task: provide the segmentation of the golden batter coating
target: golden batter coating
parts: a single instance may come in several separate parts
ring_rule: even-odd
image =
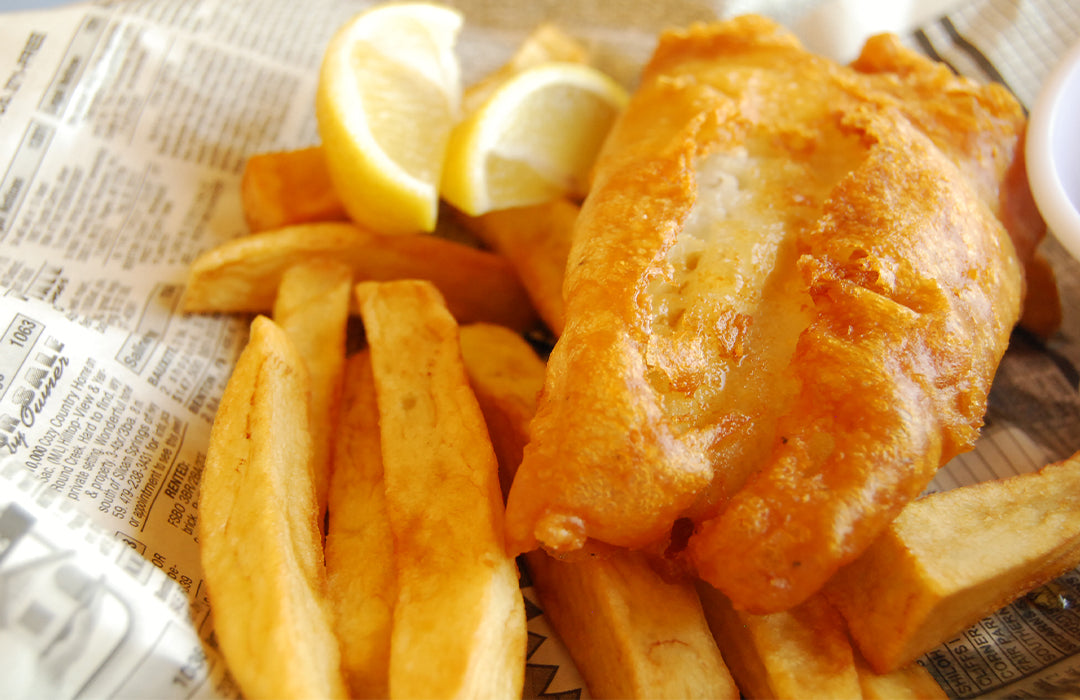
[[[807,53],[791,35],[767,19],[750,16],[663,35],[630,105],[608,139],[575,231],[564,288],[567,325],[552,355],[530,442],[508,498],[507,528],[511,547],[569,554],[593,540],[637,549],[662,543],[679,517],[697,523],[687,551],[701,576],[728,594],[738,607],[757,612],[787,609],[813,593],[836,568],[855,557],[952,455],[971,447],[981,423],[990,382],[1018,316],[1023,288],[1021,255],[1028,257],[1044,231],[1017,170],[1024,120],[1017,103],[999,88],[974,86],[884,38],[872,40],[852,68]]]

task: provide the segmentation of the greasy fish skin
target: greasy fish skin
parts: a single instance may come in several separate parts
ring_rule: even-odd
[[[867,47],[864,70],[842,67],[805,52],[794,38],[767,19],[745,17],[664,35],[630,104],[609,138],[578,221],[564,285],[566,327],[552,354],[531,437],[508,500],[507,541],[518,552],[538,546],[566,555],[597,541],[625,547],[650,547],[664,541],[678,517],[697,524],[687,552],[700,575],[730,596],[737,607],[760,612],[790,608],[815,591],[836,568],[856,555],[928,481],[943,460],[970,447],[981,424],[989,385],[1020,310],[1023,260],[1044,233],[1017,168],[1024,116],[1001,88],[980,88],[940,72],[887,39]]]

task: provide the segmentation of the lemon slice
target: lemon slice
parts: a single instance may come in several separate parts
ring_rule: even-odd
[[[461,97],[460,68],[453,48],[463,20],[458,11],[431,3],[385,4],[359,14],[339,29],[328,45],[321,68],[316,94],[316,114],[331,179],[351,219],[382,234],[433,230],[438,210],[438,189],[449,133],[459,116]]]
[[[522,70],[498,87],[477,110],[466,117],[451,133],[441,187],[444,200],[474,217],[488,211],[544,202],[563,195],[582,196],[587,192],[591,167],[609,129],[628,99],[625,89],[597,69],[582,64],[552,63]]]

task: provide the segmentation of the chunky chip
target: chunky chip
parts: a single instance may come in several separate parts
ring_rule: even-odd
[[[224,392],[211,434],[201,487],[199,529],[204,575],[214,613],[217,640],[228,665],[246,697],[302,698],[347,696],[340,671],[338,642],[332,630],[311,466],[311,438],[308,431],[307,370],[287,335],[268,318],[260,316],[252,322],[250,339]]]
[[[356,294],[369,344],[378,403],[387,510],[394,543],[398,588],[390,655],[390,693],[392,697],[505,698],[520,696],[523,687],[526,644],[524,603],[519,589],[515,562],[506,552],[503,531],[503,507],[494,452],[478,405],[462,366],[458,329],[434,286],[421,280],[358,284]]]
[[[563,303],[562,288],[566,264],[570,249],[572,232],[579,210],[577,205],[565,199],[557,199],[544,204],[494,211],[475,217],[463,217],[464,224],[486,245],[506,258],[514,268],[539,315],[554,335],[561,335],[565,321]]]
[[[876,673],[852,646],[842,617],[823,595],[817,594],[795,608],[784,612],[756,615],[736,610],[724,595],[704,582],[699,582],[698,591],[715,638],[722,653],[745,696],[756,698],[791,698],[810,699],[859,698],[884,700],[925,699],[945,700],[946,695],[925,669],[915,663],[885,675]]]
[[[349,357],[346,365],[340,418],[335,433],[335,448],[329,495],[329,514],[325,550],[329,594],[335,614],[335,627],[341,646],[343,672],[352,698],[379,698],[388,696],[388,674],[393,611],[397,590],[392,538],[387,512],[375,391],[369,354],[366,350]]]
[[[246,222],[253,233],[291,225],[324,221],[345,221],[347,216],[341,201],[332,185],[321,145],[302,149],[255,154],[247,160],[241,182],[241,201]]]
[[[523,331],[535,325],[537,317],[513,269],[502,257],[434,236],[389,236],[374,234],[347,223],[323,223],[294,226],[233,239],[201,254],[191,265],[182,306],[186,312],[238,312],[261,313],[271,310],[283,272],[300,259],[324,258],[340,261],[350,268],[355,280],[423,279],[431,281],[445,298],[447,307],[459,322],[486,321],[505,325]]]
[[[333,427],[337,420],[346,347],[346,335],[351,295],[351,270],[343,264],[333,260],[314,259],[301,261],[283,273],[273,308],[272,319],[284,329],[303,358],[311,381],[310,410],[310,424],[313,457],[312,464],[320,524],[325,516],[331,460]]]
[[[466,370],[472,388],[482,411],[500,466],[500,479],[505,497],[508,490],[525,444],[528,440],[528,425],[535,410],[536,397],[542,388],[545,364],[522,337],[506,328],[492,324],[477,323],[461,326],[459,338]]]
[[[840,571],[826,586],[826,594],[844,616],[854,640],[871,666],[882,674],[905,665],[1012,600],[1080,564],[1080,453],[1067,460],[1049,465],[1036,472],[935,493],[910,504],[860,558]]]
[[[704,582],[698,588],[713,634],[741,689],[746,696],[756,698],[792,698],[832,700],[842,698],[859,699],[862,695],[852,649],[839,614],[822,596],[816,595],[790,611],[761,615],[755,615],[736,610],[724,595]]]
[[[525,556],[545,615],[557,631],[596,698],[667,698],[736,699],[741,696],[725,661],[712,638],[692,583],[663,581],[642,553],[621,549],[607,555],[573,561],[560,561],[538,549]]]

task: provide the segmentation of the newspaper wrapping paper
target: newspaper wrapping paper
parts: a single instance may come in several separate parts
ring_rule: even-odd
[[[245,232],[238,199],[239,174],[247,154],[316,143],[313,103],[316,67],[332,30],[368,3],[162,0],[151,2],[112,2],[4,16],[0,26],[0,649],[9,669],[0,679],[2,697],[239,697],[215,646],[195,541],[199,478],[216,403],[246,336],[246,319],[176,313],[188,264],[200,250]],[[553,19],[588,45],[602,68],[630,87],[662,28],[752,11],[767,13],[799,32],[808,46],[846,60],[874,19],[850,14],[855,0],[748,0],[654,3],[501,2],[455,2],[467,15],[458,49],[466,83],[500,65],[530,28]],[[1061,333],[1046,344],[1017,333],[995,381],[986,427],[976,450],[947,464],[931,488],[941,489],[1036,468],[1080,450],[1080,317],[1080,266],[1051,239],[1043,247],[1058,273],[1066,316]],[[921,660],[952,697],[1042,697],[1080,694],[1080,573],[1074,571],[974,626]],[[1027,107],[1058,56],[1080,36],[1080,14],[1071,0],[973,0],[938,4],[928,1],[891,5],[891,17],[948,5],[949,14],[927,20],[905,40],[961,73],[1006,84]],[[525,697],[588,697],[587,689],[525,587],[531,627]]]

